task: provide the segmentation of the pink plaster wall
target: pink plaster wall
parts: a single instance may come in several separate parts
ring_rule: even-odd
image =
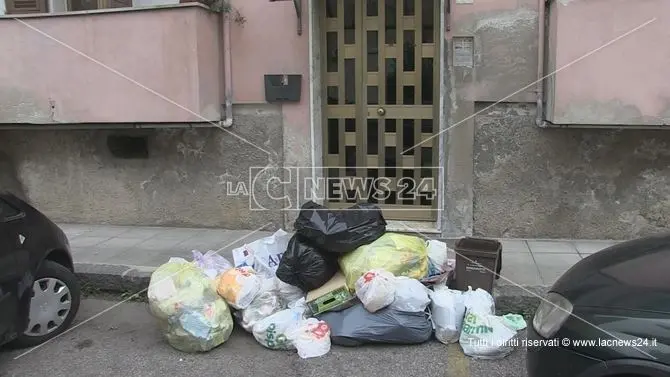
[[[452,30],[445,33],[449,39],[454,35],[454,29],[457,35],[462,33],[462,28],[468,28],[468,23],[474,18],[478,19],[496,13],[515,10],[519,8],[527,8],[537,10],[538,0],[475,0],[471,3],[459,3],[457,4],[455,0],[451,0],[451,20]]]
[[[555,61],[550,61],[559,71],[555,78],[555,87],[551,93],[554,104],[553,115],[549,120],[558,124],[642,124],[651,125],[668,124],[670,120],[670,82],[665,78],[670,77],[670,49],[667,44],[670,39],[670,1],[663,0],[555,0],[550,9],[552,19],[556,22],[551,25],[550,35],[555,32],[555,44],[549,46],[555,55]],[[654,22],[614,42],[618,37],[655,18]],[[611,42],[609,46],[600,48]]]
[[[22,18],[20,22],[8,18],[0,19],[0,76],[0,123],[54,123],[197,122],[206,119],[218,120],[220,116],[220,105],[223,101],[221,88],[220,15],[195,4],[186,4],[172,8],[83,14],[49,15]],[[100,65],[76,53],[72,49],[79,51],[192,111],[187,111],[167,101]],[[66,47],[21,23],[25,23],[70,46]]]
[[[264,74],[302,74],[301,102],[297,103],[288,103],[281,105],[286,126],[309,132],[309,59],[308,55],[309,37],[307,0],[302,0],[303,16],[302,22],[303,30],[301,37],[297,35],[296,13],[292,1],[271,2],[267,0],[233,0],[232,3],[246,19],[245,25],[232,24],[231,40],[232,56],[232,67],[233,103],[265,103],[264,86]]]
[[[474,0],[472,4],[457,3],[452,0],[448,23],[451,28],[444,34],[449,41],[454,37],[472,37],[474,41],[474,67],[458,67],[454,72],[457,89],[456,96],[470,103],[479,101],[488,102],[529,102],[535,100],[535,87],[523,88],[537,79],[537,48],[538,42],[537,29],[538,0]],[[447,49],[452,46],[448,42]]]

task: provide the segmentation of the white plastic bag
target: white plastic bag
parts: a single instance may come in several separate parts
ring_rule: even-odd
[[[467,310],[460,336],[459,341],[464,353],[465,354],[474,358],[485,359],[498,359],[508,356],[514,349],[514,344],[513,340],[516,336],[516,331],[508,327],[502,317],[497,316],[480,312],[476,308]]]
[[[395,298],[390,307],[400,311],[409,312],[423,312],[431,301],[428,295],[429,290],[421,283],[418,280],[400,276],[394,279],[395,289]]]
[[[434,292],[431,293],[431,315],[436,338],[442,343],[447,344],[458,342],[466,309],[465,308],[463,292],[446,288],[436,287]]]
[[[440,267],[446,265],[448,261],[448,248],[447,244],[441,241],[432,239],[427,241],[427,250],[429,259],[435,266]]]
[[[288,336],[290,340],[294,343],[296,349],[299,356],[304,359],[319,357],[328,353],[331,349],[330,330],[328,324],[324,321],[320,321],[315,318],[309,318],[298,323],[298,326],[293,328]]]
[[[473,290],[469,286],[467,291],[463,293],[464,303],[466,309],[477,309],[481,313],[491,314],[495,314],[495,302],[492,296],[486,291],[480,288]]]
[[[253,336],[260,344],[267,348],[275,350],[288,350],[295,349],[295,345],[289,336],[301,322],[305,317],[305,311],[306,309],[304,300],[300,300],[292,307],[278,312],[255,323],[252,329]]]
[[[355,291],[357,296],[368,311],[372,313],[376,312],[381,309],[390,305],[395,299],[395,277],[390,273],[384,270],[378,269],[372,269],[356,280],[355,287]]]
[[[203,255],[200,251],[196,250],[192,251],[194,262],[195,264],[204,271],[207,276],[213,279],[229,269],[233,268],[232,264],[227,260],[216,252],[217,251],[210,250]]]
[[[262,238],[238,248],[232,250],[233,260],[235,267],[250,266],[260,274],[268,278],[273,277],[277,269],[282,256],[287,249],[290,238],[290,234],[281,229],[271,236]],[[270,272],[273,276],[268,276]]]
[[[263,280],[258,276],[252,268],[248,267],[242,267],[229,270],[220,275],[218,279],[217,290],[218,294],[225,299],[227,303],[236,309],[246,309],[261,291]]]

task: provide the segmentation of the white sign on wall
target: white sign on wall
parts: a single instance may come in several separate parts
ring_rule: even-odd
[[[456,66],[467,67],[471,68],[474,64],[474,39],[471,37],[453,37],[452,41],[453,49],[453,65]]]

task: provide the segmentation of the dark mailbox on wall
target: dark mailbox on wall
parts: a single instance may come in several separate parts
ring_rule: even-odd
[[[264,78],[265,88],[265,95],[266,101],[270,103],[277,102],[299,102],[301,94],[301,83],[302,75],[298,74],[266,74]]]

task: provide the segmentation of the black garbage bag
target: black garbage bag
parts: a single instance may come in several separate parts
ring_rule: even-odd
[[[373,204],[362,203],[343,210],[331,210],[310,200],[302,206],[299,215],[294,224],[295,231],[306,238],[313,244],[326,251],[342,254],[350,252],[363,245],[371,243],[384,234],[386,229],[386,222],[379,207]]]
[[[296,233],[290,240],[286,251],[283,255],[278,266],[276,273],[277,278],[286,283],[299,288],[305,291],[310,291],[318,288],[322,286],[332,278],[339,269],[336,256],[323,252],[316,247],[311,245],[308,241]]]
[[[432,324],[425,312],[409,312],[399,311],[390,307],[384,308],[374,313],[367,311],[361,303],[338,312],[327,312],[317,316],[319,320],[325,321],[331,329],[331,342],[336,345],[347,346],[356,346],[368,343],[385,344],[421,344],[431,339],[433,331]]]

